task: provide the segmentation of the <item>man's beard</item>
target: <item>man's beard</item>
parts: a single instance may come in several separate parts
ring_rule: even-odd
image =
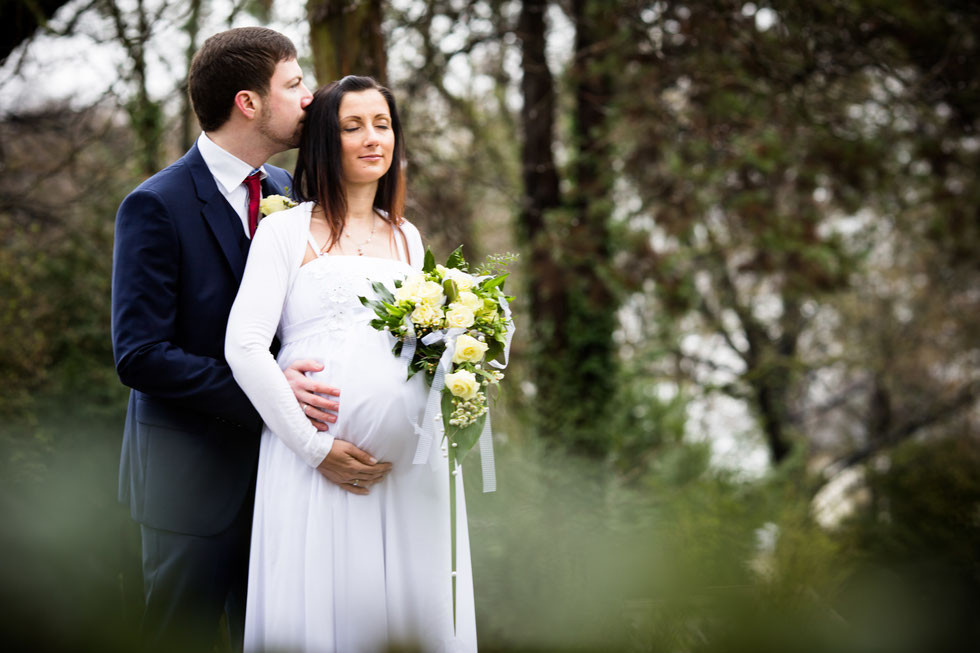
[[[283,147],[283,149],[290,149],[298,147],[301,138],[302,130],[302,122],[298,123],[293,132],[287,136],[276,132],[271,128],[272,118],[271,112],[264,105],[260,114],[258,127],[259,133],[272,142]]]

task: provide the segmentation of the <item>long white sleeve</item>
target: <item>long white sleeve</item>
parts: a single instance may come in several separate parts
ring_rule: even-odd
[[[255,407],[270,430],[311,467],[317,467],[330,451],[334,437],[327,432],[319,432],[305,416],[282,371],[268,349],[278,326],[293,273],[300,267],[308,222],[302,206],[263,219],[252,241],[242,282],[230,314],[226,332],[225,355],[235,379]]]

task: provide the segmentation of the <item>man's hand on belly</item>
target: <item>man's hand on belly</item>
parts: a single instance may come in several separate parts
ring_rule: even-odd
[[[283,372],[293,392],[307,417],[317,430],[322,431],[330,430],[327,424],[337,422],[336,412],[339,408],[339,402],[327,399],[326,396],[332,396],[339,397],[341,390],[316,381],[305,374],[307,372],[320,372],[324,366],[315,360],[305,359],[292,362]]]

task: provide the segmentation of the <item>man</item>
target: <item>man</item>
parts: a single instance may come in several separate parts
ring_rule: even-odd
[[[188,643],[210,649],[222,611],[226,614],[232,643],[240,647],[243,625],[249,539],[261,419],[235,382],[223,356],[226,322],[242,276],[251,235],[254,231],[260,194],[287,194],[291,179],[287,172],[264,163],[271,155],[297,146],[306,107],[313,98],[303,81],[292,42],[273,30],[255,27],[230,30],[210,37],[192,60],[188,89],[203,133],[184,157],[144,182],[125,199],[117,213],[113,264],[112,333],[117,372],[131,389],[120,468],[120,496],[141,528],[146,609],[142,627],[150,645],[168,649]],[[346,442],[336,439],[319,469],[324,476],[348,491],[363,494],[391,468]],[[297,398],[321,432],[336,420],[338,391],[308,378],[304,372],[322,369],[315,361],[297,361],[284,371]],[[348,485],[357,473],[372,475],[367,484]]]

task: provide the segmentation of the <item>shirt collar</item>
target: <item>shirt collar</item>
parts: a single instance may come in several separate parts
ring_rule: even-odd
[[[230,193],[243,183],[246,177],[255,169],[225,150],[211,140],[203,131],[198,139],[197,144],[201,155],[218,184],[223,188],[225,194]],[[263,166],[259,166],[260,179],[265,179],[267,174]]]

